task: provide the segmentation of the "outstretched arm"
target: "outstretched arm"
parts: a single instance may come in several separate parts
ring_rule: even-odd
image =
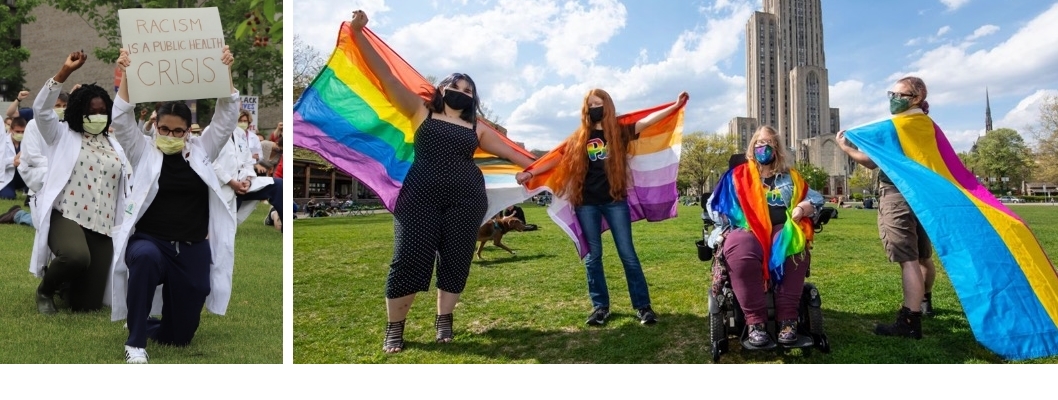
[[[863,152],[851,146],[847,143],[847,139],[845,135],[845,130],[840,130],[836,136],[837,142],[840,148],[853,160],[867,168],[872,169],[877,168],[877,165]]]
[[[19,109],[21,102],[25,100],[29,96],[30,92],[24,90],[19,92],[17,96],[15,101],[10,104],[6,112],[6,117],[10,118],[14,118],[19,116]]]
[[[379,79],[385,92],[401,113],[413,120],[416,124],[425,118],[426,109],[423,100],[412,91],[403,85],[393,73],[388,65],[377,52],[363,33],[363,29],[368,22],[368,18],[363,11],[358,10],[353,12],[351,23],[352,35],[357,48],[365,60],[369,68]]]
[[[114,102],[112,111],[111,126],[114,130],[114,135],[133,167],[137,168],[141,159],[150,146],[148,137],[144,135],[137,125],[134,114],[134,105],[129,103],[128,85],[126,68],[131,64],[127,50],[123,48],[119,50],[119,56],[116,63],[122,74],[117,97]]]
[[[480,147],[487,152],[511,161],[523,168],[525,168],[532,164],[533,160],[512,148],[505,142],[494,132],[483,127],[479,126]]]
[[[667,117],[684,105],[689,100],[689,94],[686,92],[681,92],[678,97],[677,101],[673,105],[654,113],[636,122],[635,127],[635,133],[637,134]]]
[[[218,98],[215,108],[215,112],[210,124],[202,132],[201,139],[210,161],[215,160],[225,144],[230,138],[237,124],[239,111],[238,106],[239,93],[230,82],[230,96]],[[229,76],[231,76],[230,69],[233,62],[233,56],[226,44],[222,50],[221,61],[229,70]]]
[[[63,125],[59,122],[58,117],[54,110],[54,105],[60,94],[63,84],[73,72],[83,66],[87,58],[83,52],[79,51],[70,54],[56,75],[42,87],[40,92],[33,102],[34,119],[43,139],[50,145],[54,143],[59,134],[63,129]]]

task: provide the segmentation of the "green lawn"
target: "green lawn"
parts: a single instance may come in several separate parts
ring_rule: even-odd
[[[544,207],[525,205],[527,220],[542,226],[539,231],[508,234],[503,242],[519,253],[514,257],[490,244],[484,249],[485,260],[475,260],[469,282],[455,313],[456,341],[448,344],[433,343],[436,288],[419,296],[408,317],[404,352],[391,356],[380,352],[385,325],[384,284],[392,251],[392,218],[389,214],[302,219],[294,223],[294,362],[300,363],[710,363],[707,304],[708,264],[698,261],[693,242],[700,237],[702,225],[699,206],[680,207],[680,217],[659,223],[634,223],[634,238],[648,280],[654,308],[660,315],[656,326],[640,326],[630,306],[623,273],[609,234],[604,234],[604,255],[613,313],[606,327],[590,327],[583,324],[591,309],[585,282],[585,271],[568,237],[547,217]],[[826,331],[833,349],[829,355],[816,351],[806,357],[797,350],[787,353],[742,351],[737,343],[731,343],[732,352],[721,357],[722,363],[1001,363],[1002,359],[976,343],[947,275],[939,271],[933,297],[937,315],[923,322],[925,337],[920,341],[875,336],[872,332],[875,322],[891,323],[901,300],[899,267],[886,259],[877,234],[875,210],[843,209],[817,238],[810,281],[818,285],[822,297]],[[1058,254],[1058,206],[1012,206],[1030,225],[1048,254]],[[1030,362],[1058,363],[1058,356]]]
[[[236,238],[236,261],[233,280],[233,292],[226,316],[217,316],[204,311],[201,324],[191,345],[181,348],[164,346],[149,342],[147,346],[151,364],[203,363],[283,363],[283,333],[282,237],[275,229],[262,224],[268,206],[262,206],[239,228]],[[56,316],[44,316],[37,312],[33,296],[40,281],[27,271],[34,231],[25,225],[0,225],[0,266],[0,286],[0,363],[124,363],[124,343],[128,336],[122,321],[111,323],[109,307],[95,313],[73,314],[62,308]],[[23,204],[17,201],[0,200],[0,212],[7,211],[12,205]]]

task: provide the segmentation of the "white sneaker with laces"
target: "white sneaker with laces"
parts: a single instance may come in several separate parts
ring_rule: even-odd
[[[125,350],[126,363],[131,364],[148,364],[148,356],[145,348],[137,348],[126,345]]]

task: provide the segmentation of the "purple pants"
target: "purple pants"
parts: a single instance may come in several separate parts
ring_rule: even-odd
[[[738,229],[729,231],[724,241],[722,252],[729,270],[732,288],[745,315],[747,324],[765,323],[767,319],[766,289],[762,269],[763,257],[761,245],[752,233]],[[798,319],[798,306],[810,260],[810,253],[806,247],[804,253],[786,258],[784,266],[785,275],[782,283],[775,288],[776,316],[779,321]],[[777,225],[772,231],[778,233],[782,227]]]

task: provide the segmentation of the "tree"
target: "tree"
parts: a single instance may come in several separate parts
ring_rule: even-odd
[[[683,136],[679,172],[677,179],[677,186],[682,182],[688,188],[693,189],[699,194],[711,191],[717,180],[728,168],[728,160],[732,154],[739,152],[733,142],[724,136],[697,131]]]
[[[807,162],[799,162],[796,167],[797,170],[805,180],[810,188],[818,191],[822,191],[822,189],[826,184],[829,178],[829,174],[822,168]]]
[[[14,99],[25,86],[24,72],[19,64],[28,60],[31,52],[19,45],[17,47],[15,41],[6,38],[15,38],[20,26],[34,21],[36,19],[29,14],[40,2],[40,0],[15,0],[13,10],[5,6],[0,6],[0,38],[6,39],[0,40],[0,82],[4,88],[0,95],[3,99]]]
[[[994,182],[990,179],[985,180],[991,190],[999,190],[1005,193],[1011,187],[1020,187],[1020,182],[1027,179],[1031,176],[1034,165],[1031,151],[1024,143],[1022,138],[1017,131],[1007,128],[1001,128],[986,133],[977,143],[975,158],[976,162],[975,172],[983,178],[994,178]],[[1004,182],[1002,178],[1007,178],[1008,182]]]
[[[848,181],[850,195],[857,193],[861,193],[864,189],[873,194],[875,191],[877,175],[877,169],[872,170],[858,164],[856,164],[855,168]]]
[[[1054,184],[1058,182],[1058,96],[1051,96],[1041,105],[1039,126],[1034,129],[1037,142],[1037,148],[1035,153],[1036,161],[1036,170],[1034,176],[1035,180]]]
[[[319,73],[325,62],[319,51],[310,45],[306,44],[299,35],[295,34],[293,41],[293,75],[292,79],[294,96],[294,101],[297,101]]]
[[[235,38],[236,29],[245,24],[247,19],[246,14],[255,12],[257,7],[261,6],[260,0],[58,0],[47,0],[48,4],[60,10],[78,15],[107,42],[106,46],[93,49],[93,56],[106,63],[116,62],[121,46],[121,36],[117,10],[129,8],[170,8],[193,7],[217,7],[224,30],[225,43],[235,56],[235,62],[232,66],[232,77],[236,88],[244,95],[261,95],[261,107],[282,102],[282,70],[281,29],[276,33],[281,36],[275,44],[260,46],[260,41],[254,42],[249,37]],[[282,5],[280,0],[273,3]]]

